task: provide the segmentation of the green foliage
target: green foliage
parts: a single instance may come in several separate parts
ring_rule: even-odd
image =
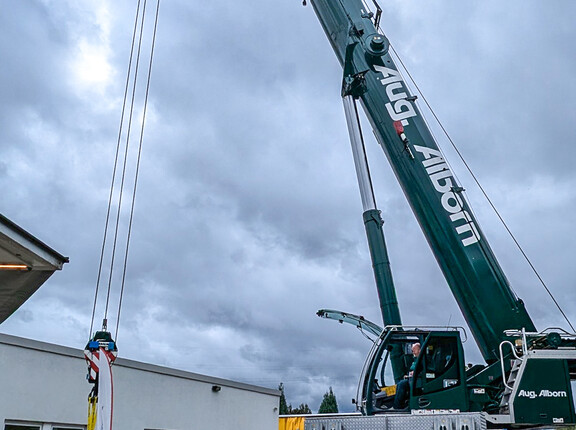
[[[281,392],[279,408],[279,415],[296,415],[311,414],[312,412],[307,404],[302,403],[296,408],[292,408],[292,405],[287,403],[285,395],[283,383],[280,383],[278,388]]]
[[[337,402],[336,397],[333,392],[332,387],[330,387],[328,392],[325,393],[321,404],[319,408],[318,413],[338,413],[338,406]]]
[[[281,392],[279,408],[279,414],[282,415],[286,415],[290,414],[290,410],[287,404],[285,396],[283,383],[280,383],[278,388]]]
[[[295,415],[311,414],[312,412],[308,405],[306,404],[299,404],[301,405],[297,408],[292,409],[290,405],[291,412],[289,413]]]

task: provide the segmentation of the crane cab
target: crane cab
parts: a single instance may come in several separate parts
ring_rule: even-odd
[[[420,410],[452,410],[469,411],[469,405],[464,356],[461,335],[463,331],[455,329],[427,331],[394,326],[386,327],[374,344],[365,366],[359,389],[360,408],[364,414],[371,415],[392,412]]]

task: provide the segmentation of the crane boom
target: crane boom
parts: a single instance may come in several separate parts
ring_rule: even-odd
[[[535,327],[522,302],[512,291],[506,278],[475,218],[454,176],[443,157],[416,104],[416,97],[412,96],[389,52],[387,39],[377,31],[373,21],[373,15],[361,0],[311,0],[312,5],[333,48],[344,70],[342,96],[351,96],[360,101],[372,126],[376,137],[387,157],[455,298],[471,330],[485,360],[489,363],[498,360],[498,346],[506,337],[503,331],[511,329],[535,331]]]

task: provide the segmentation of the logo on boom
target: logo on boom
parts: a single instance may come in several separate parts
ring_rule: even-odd
[[[456,224],[455,229],[458,235],[466,235],[461,240],[465,247],[478,242],[480,238],[477,228],[469,213],[463,209],[463,202],[461,198],[455,191],[456,183],[451,172],[439,151],[430,148],[414,145],[414,149],[423,154],[425,158],[422,162],[436,191],[440,193],[442,206],[448,212],[452,223]],[[408,119],[417,116],[416,112],[410,100],[402,78],[397,70],[392,69],[382,66],[374,65],[376,71],[382,73],[383,77],[378,78],[381,84],[385,86],[385,91],[390,102],[385,104],[387,110],[393,122],[400,122],[404,127],[409,125]]]
[[[385,104],[387,110],[393,121],[400,121],[403,126],[407,126],[409,123],[407,119],[418,115],[417,114],[411,102],[407,100],[408,96],[407,92],[405,90],[402,78],[397,70],[392,69],[377,65],[373,65],[377,72],[383,73],[383,78],[379,79],[382,85],[384,85],[386,93],[390,102]]]
[[[461,241],[464,246],[468,246],[477,242],[481,239],[474,222],[467,211],[463,209],[463,203],[462,199],[455,190],[456,184],[454,179],[452,173],[445,162],[440,151],[426,147],[414,145],[414,149],[424,155],[422,163],[425,168],[430,180],[437,192],[441,193],[441,203],[443,207],[449,214],[450,219],[456,225],[455,229],[458,235],[467,235]]]

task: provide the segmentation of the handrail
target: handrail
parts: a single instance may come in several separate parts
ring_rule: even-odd
[[[367,0],[362,0],[362,2],[364,6],[369,13],[369,16],[365,16],[367,17],[374,18],[374,27],[378,30],[380,26],[380,21],[382,13],[382,10],[376,0],[371,0],[374,5],[376,9],[376,13],[374,14],[371,9],[368,5],[366,1]]]
[[[505,373],[504,360],[503,347],[506,343],[507,344],[511,347],[512,353],[516,359],[522,361],[522,358],[517,355],[514,344],[512,344],[512,342],[505,340],[507,341],[502,341],[499,346],[500,360],[502,375],[503,382],[506,388],[512,390],[512,387],[508,385],[506,380]]]
[[[511,337],[519,337],[525,335],[530,337],[535,336],[542,336],[547,334],[552,331],[559,331],[559,335],[563,337],[576,337],[576,333],[572,333],[562,328],[558,327],[550,327],[538,332],[527,332],[523,330],[512,329],[503,331],[505,335]]]

